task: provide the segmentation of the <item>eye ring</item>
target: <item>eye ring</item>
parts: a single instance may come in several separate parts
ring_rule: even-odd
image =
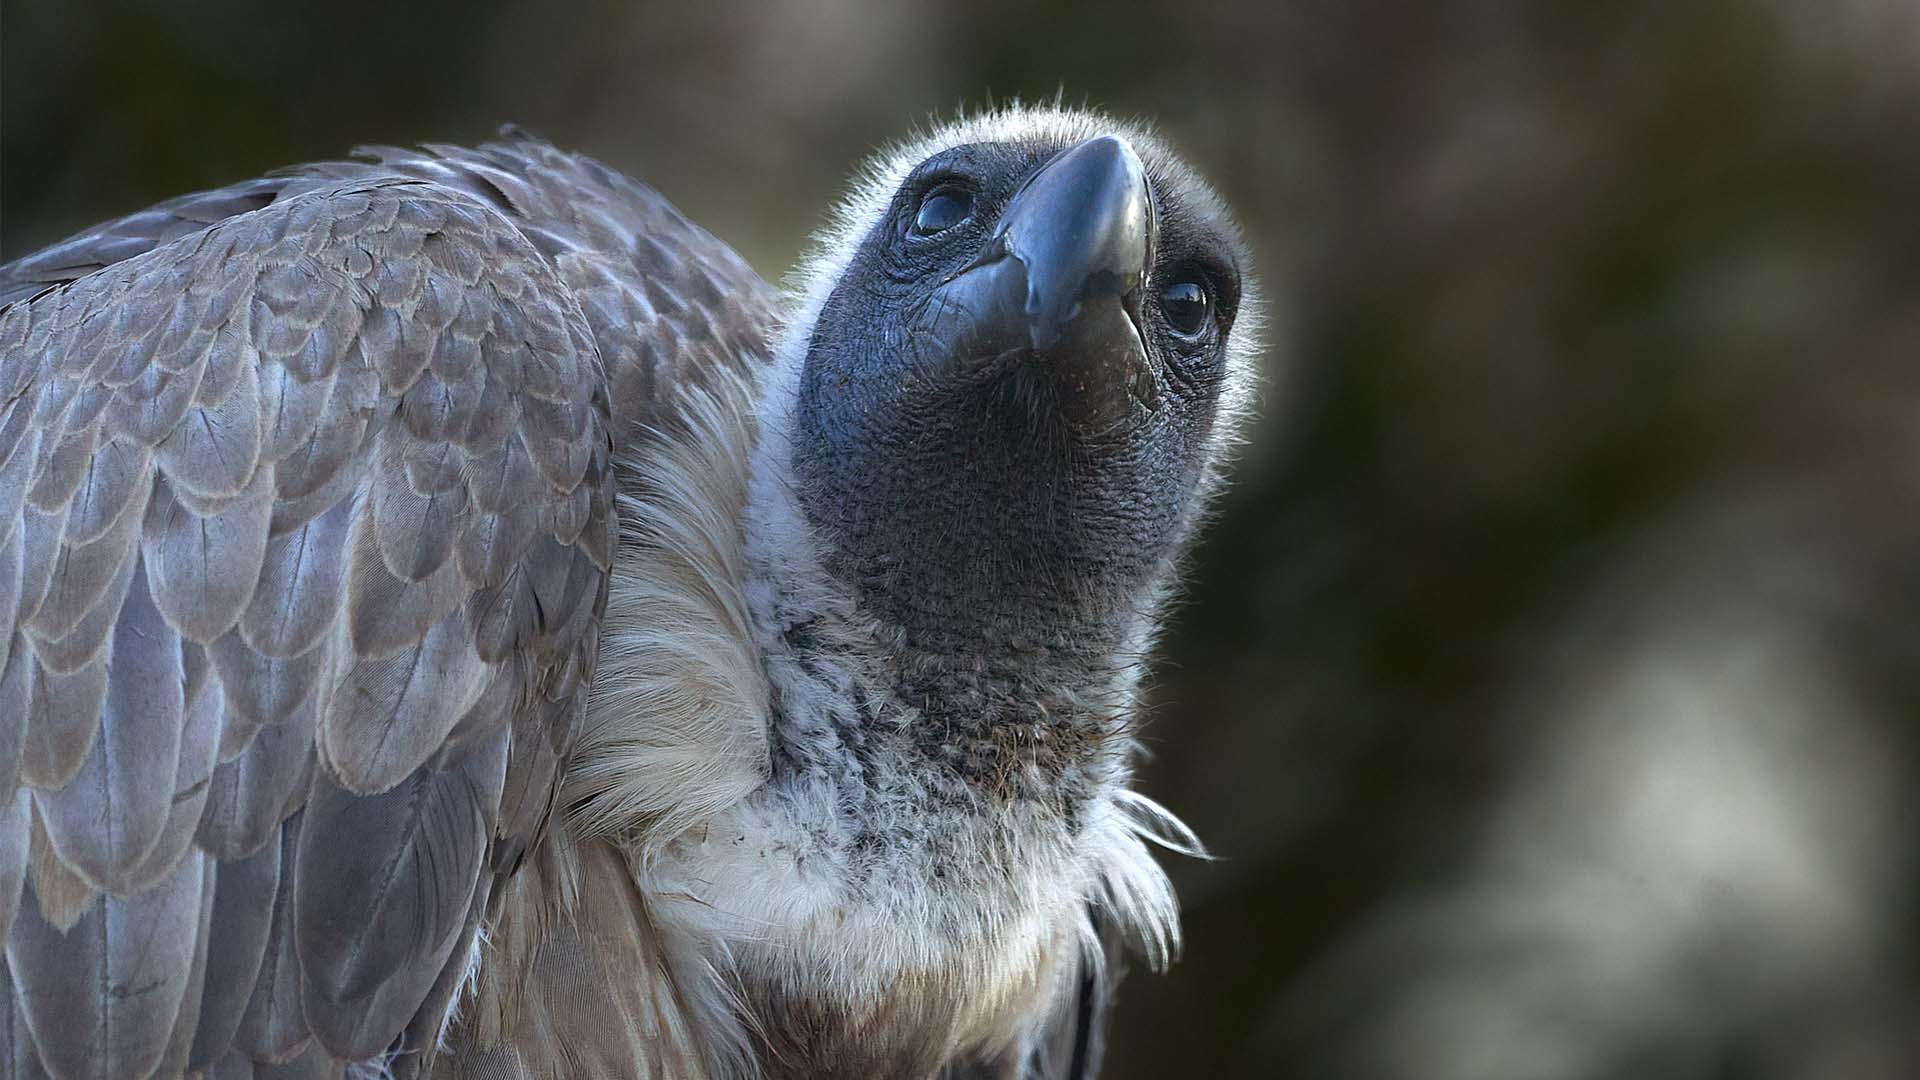
[[[1158,292],[1158,301],[1168,324],[1175,333],[1184,339],[1197,340],[1205,336],[1213,321],[1214,302],[1213,291],[1205,277],[1194,273],[1182,273],[1163,285]]]
[[[973,215],[973,199],[971,193],[954,184],[942,184],[930,190],[922,197],[908,228],[909,234],[918,237],[929,237],[937,235],[966,222]]]

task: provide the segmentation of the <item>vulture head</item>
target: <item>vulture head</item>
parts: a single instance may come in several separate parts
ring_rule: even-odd
[[[1104,759],[1123,742],[1136,666],[1152,635],[1154,611],[1249,395],[1254,316],[1245,249],[1220,199],[1155,138],[1124,124],[1082,113],[1013,111],[961,123],[887,155],[868,170],[800,277],[802,299],[779,350],[760,415],[766,430],[758,457],[761,546],[783,546],[769,580],[806,581],[812,601],[784,605],[782,632],[817,645],[820,616],[848,611],[874,635],[892,696],[915,710],[926,753],[973,783],[1071,802],[1101,785]]]

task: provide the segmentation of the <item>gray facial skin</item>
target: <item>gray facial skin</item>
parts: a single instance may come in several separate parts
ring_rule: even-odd
[[[862,607],[898,639],[902,697],[928,714],[929,750],[968,776],[1008,776],[1009,754],[1057,779],[1072,771],[1096,739],[1100,708],[1066,707],[1108,683],[1156,593],[1190,520],[1226,375],[1225,346],[1239,304],[1241,258],[1230,227],[1170,183],[1156,183],[1127,141],[1106,135],[1066,147],[1019,142],[978,143],[941,153],[917,167],[867,237],[820,314],[802,378],[792,447],[800,503],[813,526],[829,537],[829,569],[855,588]],[[1018,713],[1019,736],[1004,730]]]

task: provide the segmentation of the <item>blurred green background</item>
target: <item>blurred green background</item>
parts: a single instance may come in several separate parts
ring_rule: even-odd
[[[1111,1077],[1751,1078],[1874,1080],[1920,1076],[1920,723],[1920,7],[1906,0],[1634,2],[1290,0],[1177,4],[946,2],[863,4],[368,2],[275,5],[195,0],[113,6],[8,0],[0,14],[0,257],[13,258],[103,216],[365,142],[478,141],[509,119],[645,179],[778,278],[862,154],[933,116],[1014,96],[1085,101],[1154,120],[1221,188],[1248,228],[1275,312],[1264,414],[1194,572],[1156,680],[1144,787],[1193,823],[1221,859],[1173,866],[1186,907],[1187,954],[1169,975],[1128,980],[1108,1072]]]

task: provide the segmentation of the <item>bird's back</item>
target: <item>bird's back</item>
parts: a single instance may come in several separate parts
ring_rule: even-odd
[[[0,267],[0,837],[0,934],[7,938],[0,1058],[12,1075],[322,1077],[371,1058],[403,1075],[417,1071],[471,965],[480,920],[569,897],[508,897],[502,883],[544,857],[595,662],[614,536],[612,459],[673,418],[674,401],[720,375],[745,376],[766,356],[777,296],[733,251],[683,218],[661,195],[590,160],[515,132],[482,148],[374,149],[361,161],[319,163],[155,205]]]

